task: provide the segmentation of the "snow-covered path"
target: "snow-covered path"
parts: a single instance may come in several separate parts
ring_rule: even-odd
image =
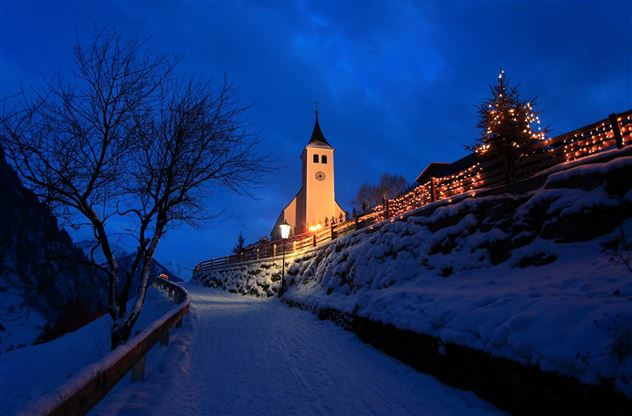
[[[328,322],[320,321],[312,314],[287,307],[275,299],[258,299],[212,290],[189,283],[187,288],[193,296],[192,310],[183,327],[172,333],[171,345],[167,348],[156,347],[148,356],[145,382],[131,384],[126,378],[92,411],[93,415],[322,415],[415,415],[498,414],[497,410],[472,394],[448,387],[365,344],[354,335]]]

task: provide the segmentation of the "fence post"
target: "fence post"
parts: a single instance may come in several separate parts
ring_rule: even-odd
[[[335,239],[335,235],[334,224],[332,224],[330,228],[331,235],[330,236],[331,240],[334,240]]]
[[[315,235],[314,233],[312,237],[313,243],[313,247],[316,247],[317,243],[316,233]]]
[[[617,148],[619,148],[620,149],[624,147],[623,139],[618,121],[616,112],[609,115],[609,119],[611,124],[613,133],[616,141]]]
[[[277,246],[275,242],[273,245],[273,257],[276,257]]]
[[[243,251],[240,251],[240,263],[244,262],[243,261]]]
[[[431,201],[433,202],[437,200],[436,185],[436,181],[435,177],[431,177]]]
[[[144,354],[134,366],[132,369],[131,374],[131,380],[132,382],[145,380],[144,379],[145,369],[145,364],[146,358]],[[134,335],[138,335],[141,332],[137,330]]]
[[[258,247],[256,250],[256,257],[257,261],[259,258],[259,254],[260,250]]]
[[[296,248],[297,242],[295,239],[293,242],[292,251],[295,252],[296,252]]]

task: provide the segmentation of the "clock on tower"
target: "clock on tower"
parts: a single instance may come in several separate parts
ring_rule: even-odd
[[[305,147],[301,155],[302,167],[301,188],[294,198],[282,211],[272,231],[272,237],[274,241],[280,238],[279,225],[286,220],[292,227],[292,234],[300,234],[308,231],[309,226],[325,224],[325,218],[339,217],[344,211],[335,199],[334,172],[334,149],[325,138],[321,130],[318,117],[319,113],[315,110],[315,123],[309,143]]]

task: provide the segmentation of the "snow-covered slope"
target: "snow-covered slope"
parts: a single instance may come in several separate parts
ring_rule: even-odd
[[[41,396],[54,390],[72,376],[77,374],[86,366],[97,361],[109,353],[111,321],[110,317],[106,315],[77,330],[52,341],[0,355],[0,411],[0,415],[13,415]],[[172,301],[158,289],[149,288],[145,306],[135,326],[135,330],[143,329],[174,306]]]
[[[45,317],[24,302],[23,293],[19,288],[11,287],[7,287],[0,294],[0,353],[5,353],[28,346],[35,340],[42,331],[45,325],[48,321]]]
[[[578,167],[551,175],[543,188],[526,194],[509,194],[470,198],[451,205],[429,206],[415,215],[371,231],[365,230],[337,240],[317,253],[290,261],[287,281],[291,285],[284,298],[315,308],[331,308],[412,330],[528,364],[569,375],[590,383],[613,381],[618,389],[632,397],[632,251],[632,157],[625,157],[606,163]],[[244,293],[268,295],[277,291],[281,265],[267,263],[246,266],[228,271],[196,274],[193,278],[206,284]]]
[[[89,317],[95,314],[101,309],[105,285],[95,269],[83,263],[84,258],[80,250],[76,248],[67,232],[59,226],[57,220],[49,208],[40,202],[35,194],[23,186],[17,174],[5,161],[3,151],[0,146],[0,254],[0,354],[31,344],[40,334],[46,323],[52,324],[71,304],[80,305]]]
[[[163,273],[168,275],[170,279],[177,282],[181,282],[185,280],[190,280],[190,270],[182,266],[176,264],[170,261],[165,263],[154,258],[152,262],[151,272],[150,273],[151,277],[156,277]],[[94,261],[98,264],[105,264],[106,260],[100,248],[96,244],[96,240],[81,240],[77,245],[84,253],[89,258],[94,257]],[[132,265],[134,254],[131,250],[125,248],[122,244],[116,243],[112,243],[112,250],[117,259],[119,266],[124,270]]]
[[[193,267],[188,266],[171,261],[159,261],[165,268],[169,270],[177,277],[183,281],[186,282],[191,280]]]

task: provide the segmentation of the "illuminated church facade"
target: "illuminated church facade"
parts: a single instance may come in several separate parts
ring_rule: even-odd
[[[316,110],[314,128],[309,142],[305,147],[301,155],[302,165],[302,186],[300,190],[287,206],[282,210],[272,231],[272,239],[277,240],[281,238],[279,225],[286,221],[292,226],[292,234],[300,234],[324,226],[331,217],[338,218],[345,213],[335,199],[334,166],[334,149],[325,138],[319,125],[318,112]]]

